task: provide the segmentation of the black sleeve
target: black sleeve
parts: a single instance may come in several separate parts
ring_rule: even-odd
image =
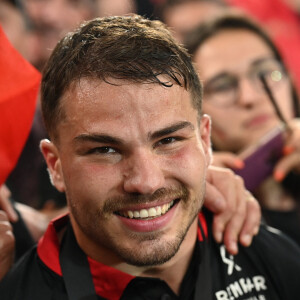
[[[280,295],[280,299],[289,300],[300,300],[300,247],[290,238],[278,230],[268,226],[262,225],[259,234],[254,239],[252,244],[249,248],[245,248],[245,250],[249,256],[253,258],[253,263],[258,264],[258,267],[263,269],[265,273],[267,273],[274,289],[276,289],[278,294]]]
[[[212,277],[214,290],[216,299],[238,299],[291,300],[300,300],[300,247],[290,238],[278,230],[262,224],[258,235],[254,237],[253,241],[250,247],[239,246],[239,253],[235,256],[229,254],[225,249],[224,245],[215,243],[211,236],[210,213],[208,217],[209,240],[211,244],[211,250],[213,257],[211,261],[213,275]]]
[[[58,275],[47,268],[39,258],[35,247],[20,258],[0,283],[0,299],[3,300],[45,300],[64,300],[68,299],[62,278]]]

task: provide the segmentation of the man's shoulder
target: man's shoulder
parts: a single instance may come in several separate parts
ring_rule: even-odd
[[[245,247],[239,244],[239,253],[234,257],[237,260],[253,263],[258,267],[272,272],[282,270],[279,272],[274,272],[282,274],[285,270],[296,271],[300,274],[300,247],[295,241],[279,230],[261,223],[259,232],[253,239],[252,243],[249,247]],[[216,243],[209,233],[211,243],[217,252],[217,255],[221,257],[225,255],[224,253],[229,256],[224,245]],[[210,231],[211,224],[208,222],[208,231]]]
[[[7,300],[22,299],[26,300],[43,299],[53,299],[53,294],[57,295],[56,299],[67,299],[61,296],[65,293],[61,292],[64,290],[62,278],[45,266],[38,256],[36,248],[35,247],[29,251],[16,262],[12,268],[0,283],[0,288],[1,300]]]
[[[253,239],[252,244],[248,247],[239,246],[240,250],[239,255],[243,256],[248,255],[256,256],[262,258],[266,256],[268,260],[273,260],[277,261],[278,258],[289,260],[296,260],[300,265],[300,259],[298,259],[300,254],[300,246],[292,239],[284,233],[277,229],[263,223],[260,225],[260,229],[258,233]],[[203,228],[203,230],[210,241],[210,243],[221,246],[215,242],[212,236],[212,222],[213,216],[209,211],[205,211],[201,214],[199,214],[199,226]],[[203,216],[205,220],[203,222]]]
[[[285,234],[279,230],[269,226],[262,224],[259,231],[258,235],[254,237],[253,241],[251,246],[242,250],[244,252],[249,256],[255,257],[272,272],[279,272],[280,274],[284,274],[285,278],[291,277],[292,282],[300,273],[300,248],[298,244],[293,240]],[[288,275],[283,273],[288,270]],[[293,276],[289,276],[293,274]]]
[[[300,291],[299,279],[300,271],[300,247],[290,238],[279,230],[265,225],[261,225],[259,234],[254,238],[251,246],[247,248],[241,248],[240,256],[245,256],[248,261],[255,265],[256,269],[262,273],[268,281],[268,285],[280,295],[281,295],[281,299],[299,299]]]
[[[299,279],[300,271],[300,248],[296,243],[280,231],[262,224],[258,235],[254,237],[253,241],[250,247],[239,246],[239,253],[235,256],[229,254],[223,244],[216,243],[212,237],[211,232],[211,220],[208,216],[207,220],[209,252],[210,254],[210,263],[212,272],[213,284],[213,288],[216,299],[230,299],[231,295],[234,295],[235,299],[244,299],[243,296],[252,299],[286,299],[293,300],[299,299],[300,291]]]
[[[299,261],[300,253],[300,249],[299,245],[284,233],[277,229],[264,224],[262,224],[259,231],[258,235],[254,237],[252,244],[250,247],[244,249],[248,254],[253,253],[253,254],[262,258],[268,262],[272,262],[273,261],[281,264],[285,261],[295,261],[295,266],[300,267],[300,259]]]

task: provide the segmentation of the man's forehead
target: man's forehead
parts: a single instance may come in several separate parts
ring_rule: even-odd
[[[102,99],[108,96],[107,93],[113,94],[115,96],[125,96],[124,93],[130,93],[130,91],[134,91],[134,93],[143,93],[152,91],[156,90],[156,94],[162,97],[173,93],[176,95],[186,94],[191,100],[190,92],[183,87],[174,82],[169,78],[165,76],[164,77],[160,76],[158,79],[162,82],[166,83],[166,86],[162,84],[155,82],[140,82],[133,80],[127,80],[111,78],[105,79],[105,81],[97,78],[90,77],[86,77],[82,78],[72,81],[64,93],[61,98],[62,102],[67,101],[72,101],[76,96],[77,100],[84,101],[85,99],[97,96],[102,98]]]
[[[133,83],[126,81],[118,81],[114,80],[113,84],[96,79],[85,78],[71,84],[61,99],[61,107],[65,117],[65,121],[77,122],[78,121],[85,122],[89,121],[94,122],[100,121],[104,122],[114,120],[112,121],[124,120],[128,113],[135,118],[140,117],[140,118],[151,116],[157,120],[168,117],[172,118],[176,115],[180,116],[188,111],[191,113],[196,110],[192,103],[190,93],[183,88],[177,85],[170,87],[165,87],[158,84]]]

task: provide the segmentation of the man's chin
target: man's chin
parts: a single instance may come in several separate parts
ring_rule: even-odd
[[[147,267],[161,265],[165,263],[175,256],[179,249],[182,242],[182,240],[177,238],[176,241],[170,242],[161,241],[153,240],[142,243],[142,245],[136,248],[119,249],[118,253],[122,260],[128,264],[133,265],[139,267]]]

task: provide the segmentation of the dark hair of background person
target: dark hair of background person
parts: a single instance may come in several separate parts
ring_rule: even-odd
[[[41,99],[43,115],[46,127],[51,138],[56,138],[56,127],[63,115],[63,110],[60,105],[59,100],[72,83],[76,82],[85,77],[99,79],[108,83],[112,79],[125,80],[138,83],[157,83],[167,87],[177,84],[191,92],[192,102],[195,108],[199,110],[199,116],[201,112],[202,88],[196,71],[193,66],[190,56],[184,48],[177,44],[163,23],[159,21],[152,22],[136,15],[132,17],[112,17],[105,19],[98,18],[85,23],[76,31],[68,35],[59,42],[54,51],[43,72],[43,78],[41,86]],[[132,35],[132,31],[137,31],[136,35]],[[119,43],[116,43],[116,36]]]
[[[154,18],[154,14],[155,4],[154,6],[155,0],[135,0],[136,6],[136,12],[137,14],[145,17],[149,19],[153,19]]]

